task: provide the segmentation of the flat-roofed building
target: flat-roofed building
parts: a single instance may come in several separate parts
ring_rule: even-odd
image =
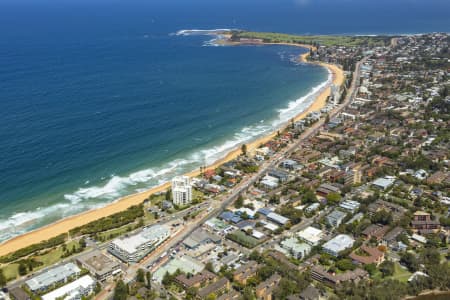
[[[163,225],[155,225],[144,229],[140,232],[131,236],[127,236],[113,240],[109,245],[108,251],[115,256],[125,262],[138,262],[153,250],[170,236],[170,232],[169,228]]]
[[[100,281],[104,281],[121,272],[120,263],[110,258],[99,251],[95,249],[95,251],[90,252],[77,258],[77,262],[83,267],[88,270],[94,276],[96,280]]]
[[[324,235],[323,231],[314,227],[309,226],[303,230],[298,232],[297,235],[299,238],[308,244],[312,246],[317,246],[320,242],[322,239]]]
[[[338,210],[334,210],[333,212],[326,216],[327,223],[332,226],[334,227],[338,227],[343,221],[345,218],[347,214],[344,212]]]
[[[329,254],[336,257],[339,256],[339,253],[347,249],[352,247],[355,241],[354,239],[347,235],[343,234],[340,234],[330,240],[322,246],[324,251]]]
[[[281,242],[281,246],[287,251],[288,251],[291,256],[297,259],[301,259],[308,255],[311,252],[312,248],[311,246],[303,242],[300,242],[297,237],[293,237],[286,239]]]
[[[66,264],[49,269],[38,275],[30,279],[25,282],[26,286],[33,292],[42,292],[55,285],[67,282],[68,279],[79,275],[81,271],[80,268],[73,263],[68,263]]]
[[[359,208],[360,207],[360,203],[356,201],[350,200],[346,200],[339,204],[340,209],[341,208],[350,211],[351,213],[355,213]]]
[[[58,299],[71,300],[78,300],[89,295],[93,292],[95,285],[95,281],[90,275],[85,275],[75,281],[61,287],[49,293],[42,296],[42,300],[54,300]]]

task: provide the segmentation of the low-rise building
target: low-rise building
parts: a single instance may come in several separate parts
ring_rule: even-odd
[[[344,212],[338,210],[334,210],[333,212],[326,216],[326,220],[329,225],[334,227],[338,227],[343,221],[345,218],[347,214]]]
[[[154,225],[144,229],[140,232],[131,236],[127,236],[113,240],[109,245],[108,250],[109,252],[123,261],[128,263],[131,262],[138,262],[151,252],[171,235],[168,227],[164,225]]]
[[[121,272],[120,263],[111,259],[96,249],[95,251],[90,252],[77,258],[77,262],[83,267],[88,270],[94,276],[96,280],[100,281],[104,281]]]
[[[360,203],[356,201],[350,200],[346,200],[339,204],[339,207],[346,210],[351,212],[352,214],[356,212],[359,208],[360,207]]]
[[[237,269],[235,271],[233,274],[233,279],[238,282],[242,284],[246,284],[248,278],[249,278],[256,275],[257,270],[259,269],[259,264],[255,261],[250,261],[246,264],[241,266]]]
[[[322,239],[324,235],[323,231],[314,227],[309,226],[303,230],[298,232],[297,235],[299,238],[308,244],[312,246],[317,246],[320,242]]]
[[[362,233],[362,235],[367,239],[375,238],[378,241],[380,241],[389,229],[389,226],[384,226],[376,224],[370,224]]]
[[[358,268],[352,271],[347,271],[343,273],[338,274],[332,273],[328,273],[322,266],[318,265],[319,266],[313,266],[311,270],[311,278],[329,286],[333,287],[342,283],[347,282],[358,282],[363,279],[365,279],[369,277],[368,273],[365,270]]]
[[[355,241],[354,239],[347,235],[343,234],[340,234],[330,240],[322,246],[324,251],[329,254],[333,256],[338,257],[340,252],[341,252],[352,247]]]
[[[272,276],[263,282],[260,283],[256,288],[256,295],[258,299],[267,300],[272,300],[272,295],[273,291],[277,288],[278,285],[281,280],[281,276],[278,274],[273,274]]]
[[[224,277],[215,282],[203,288],[203,289],[199,290],[197,294],[200,299],[204,299],[210,295],[213,294],[217,297],[218,296],[230,289],[230,283],[228,279]]]
[[[31,292],[42,292],[58,284],[65,283],[69,278],[78,276],[81,271],[79,267],[72,263],[68,263],[63,265],[52,268],[24,282]]]
[[[203,271],[197,274],[190,276],[185,275],[187,274],[181,274],[175,277],[174,281],[183,287],[183,288],[187,289],[193,287],[197,287],[197,288],[206,283],[209,283],[214,281],[218,278],[217,277],[216,275],[206,270],[203,270]]]
[[[267,215],[267,219],[276,223],[280,225],[284,225],[288,224],[290,220],[287,218],[276,213],[272,212]]]
[[[369,247],[365,245],[362,245],[359,250],[365,254],[359,254],[355,251],[350,254],[350,257],[354,262],[365,265],[370,264],[374,264],[378,266],[380,264],[384,261],[384,253],[376,248],[372,247]]]
[[[90,275],[85,275],[75,281],[61,287],[49,293],[42,296],[42,300],[54,300],[58,299],[71,300],[78,300],[89,295],[93,292],[95,285],[95,281]]]
[[[311,246],[305,243],[299,242],[299,240],[295,237],[291,237],[281,242],[281,246],[287,251],[288,251],[291,256],[297,259],[301,259],[308,255],[311,252],[312,248]]]

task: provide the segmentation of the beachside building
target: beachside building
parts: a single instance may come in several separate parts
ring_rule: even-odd
[[[71,300],[77,300],[82,299],[92,293],[94,289],[95,285],[95,281],[90,275],[85,275],[77,280],[61,287],[49,293],[42,296],[42,300],[54,300],[58,299]]]
[[[69,263],[62,265],[48,270],[26,281],[25,284],[31,292],[42,292],[58,284],[67,282],[69,278],[79,276],[81,271],[79,267],[72,263]]]
[[[172,179],[172,189],[173,203],[176,205],[183,206],[191,203],[192,201],[192,187],[189,176],[178,176]]]
[[[108,248],[109,252],[123,261],[128,263],[131,262],[138,262],[153,250],[170,236],[170,232],[169,228],[163,225],[156,225],[149,227],[134,235],[115,239],[110,244]]]
[[[90,272],[97,280],[101,281],[105,281],[120,273],[121,271],[120,267],[120,263],[114,260],[102,253],[98,249],[81,256],[76,259],[79,264]]]

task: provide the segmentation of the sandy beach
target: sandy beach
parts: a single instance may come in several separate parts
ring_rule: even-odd
[[[170,186],[170,182],[143,192],[131,195],[121,198],[116,201],[101,208],[88,211],[69,217],[35,230],[13,238],[0,244],[0,256],[2,256],[19,249],[51,238],[60,234],[66,233],[71,229],[127,209],[129,206],[140,204],[151,195],[165,190]],[[313,103],[304,111],[295,117],[295,121],[306,117],[308,113],[319,110],[325,106],[327,98],[331,92],[329,86],[318,95]],[[338,66],[322,63],[316,63],[329,69],[333,77],[332,81],[336,85],[341,85],[344,81],[344,73]],[[240,146],[238,146],[223,158],[208,167],[210,169],[214,169],[226,162],[235,158],[241,154]],[[248,151],[252,151],[273,138],[276,134],[276,131],[271,134],[260,138],[247,144]],[[199,175],[199,170],[191,172],[185,175],[194,177]],[[310,49],[312,46],[295,44],[284,44],[284,45],[304,47]],[[309,53],[300,55],[300,59],[306,63]]]

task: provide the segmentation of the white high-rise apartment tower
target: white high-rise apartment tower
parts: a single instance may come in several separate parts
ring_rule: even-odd
[[[179,205],[181,206],[186,205],[192,202],[192,187],[190,182],[190,178],[187,176],[178,176],[172,179],[172,190],[173,202],[175,205]]]

